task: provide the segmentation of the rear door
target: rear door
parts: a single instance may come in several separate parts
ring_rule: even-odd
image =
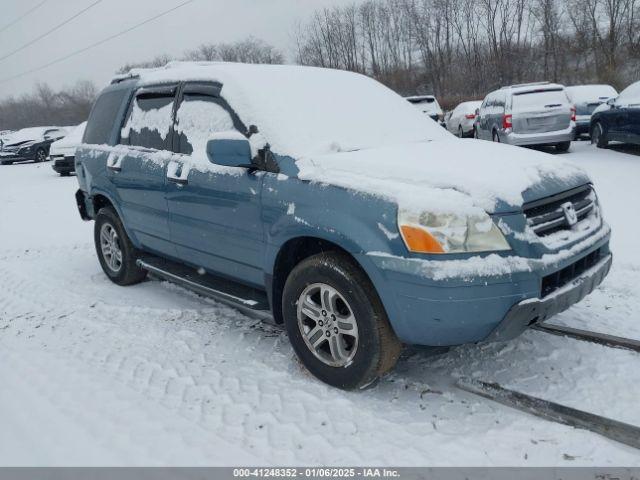
[[[175,142],[179,159],[170,164],[167,174],[167,195],[172,239],[176,246],[179,259],[213,273],[220,274],[257,285],[262,285],[264,281],[262,265],[263,251],[263,229],[261,217],[261,195],[263,172],[242,168],[218,166],[210,162],[206,153],[206,144],[213,134],[235,130],[245,134],[246,128],[220,94],[220,85],[189,82],[184,85],[176,115]]]
[[[168,163],[172,154],[173,126],[177,85],[164,85],[162,86],[142,88],[136,91],[130,104],[125,122],[121,132],[120,143],[123,148],[110,154],[107,164],[108,173],[120,198],[120,204],[125,225],[133,232],[143,247],[148,250],[168,256],[175,256],[176,251],[171,242],[168,220],[168,207],[166,199],[166,172]]]

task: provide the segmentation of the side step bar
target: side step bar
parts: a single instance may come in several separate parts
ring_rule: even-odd
[[[584,330],[560,325],[544,323],[540,323],[531,327],[532,329],[546,333],[561,336],[565,336],[584,341],[600,344],[609,347],[625,349],[640,353],[640,341],[632,339],[615,336],[602,333]]]
[[[498,384],[463,378],[456,383],[457,387],[465,391],[536,416],[548,420],[577,428],[588,430],[620,443],[640,450],[640,427],[635,426],[535,397],[505,388]]]
[[[220,277],[210,274],[201,274],[193,268],[176,262],[149,255],[145,255],[136,262],[139,267],[147,271],[152,275],[176,284],[201,295],[212,298],[222,303],[240,310],[244,313],[262,319],[272,319],[270,307],[266,293],[257,289]]]

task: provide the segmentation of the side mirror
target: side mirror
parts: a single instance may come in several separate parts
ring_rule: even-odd
[[[249,168],[253,166],[252,159],[251,146],[247,138],[237,131],[228,131],[226,132],[215,133],[207,143],[206,149],[208,158],[212,163],[223,166]]]

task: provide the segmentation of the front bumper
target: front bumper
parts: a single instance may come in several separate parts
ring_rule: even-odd
[[[576,127],[573,122],[571,126],[563,130],[543,133],[529,133],[531,134],[508,132],[510,133],[505,133],[501,140],[508,144],[517,146],[540,145],[552,145],[565,142],[569,142],[575,139],[576,133]]]
[[[576,122],[576,137],[581,135],[585,135],[590,134],[590,123],[591,122],[588,121],[584,122]]]
[[[66,157],[52,156],[53,163],[52,164],[52,169],[58,173],[70,173],[75,171],[75,157],[71,156]]]
[[[481,258],[475,257],[472,270],[463,273],[469,263],[464,260],[424,260],[369,254],[358,258],[372,280],[381,298],[395,332],[402,342],[415,345],[448,346],[514,338],[528,328],[531,322],[541,321],[564,310],[581,299],[599,285],[609,271],[611,259],[608,243],[610,234],[607,228],[596,241],[575,254],[546,265],[539,259],[529,259],[521,257],[501,257],[495,254]],[[542,294],[546,279],[572,271],[572,266],[584,264],[586,258],[597,254],[598,261],[609,259],[603,264],[598,263],[597,275],[590,275],[587,284],[580,279],[588,273],[575,268],[576,275],[547,295]],[[451,276],[439,277],[437,272],[450,272]]]
[[[0,163],[11,162],[11,163],[25,161],[34,160],[35,157],[35,153],[21,154],[10,152],[0,152]]]

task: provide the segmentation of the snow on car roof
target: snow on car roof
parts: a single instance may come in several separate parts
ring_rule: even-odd
[[[566,91],[571,101],[575,103],[586,103],[603,101],[613,97],[616,97],[618,94],[615,88],[609,85],[599,84],[601,85],[579,85],[566,87]]]
[[[47,130],[60,130],[66,132],[66,127],[46,126],[43,127],[31,127],[22,129],[15,132],[11,133],[5,137],[5,143],[16,143],[25,141],[34,140],[41,138]]]
[[[539,82],[541,83],[536,83],[516,85],[503,87],[501,90],[510,90],[512,94],[518,95],[523,93],[541,91],[554,90],[565,89],[564,85],[553,83],[543,82]]]
[[[133,69],[128,76],[139,76],[138,85],[149,85],[182,81],[216,81],[222,84],[222,94],[246,125],[256,125],[270,144],[273,152],[298,158],[310,155],[377,147],[383,145],[441,139],[449,134],[396,93],[371,78],[358,74],[339,70],[287,65],[257,65],[216,62],[173,62],[164,67],[155,69]]]

